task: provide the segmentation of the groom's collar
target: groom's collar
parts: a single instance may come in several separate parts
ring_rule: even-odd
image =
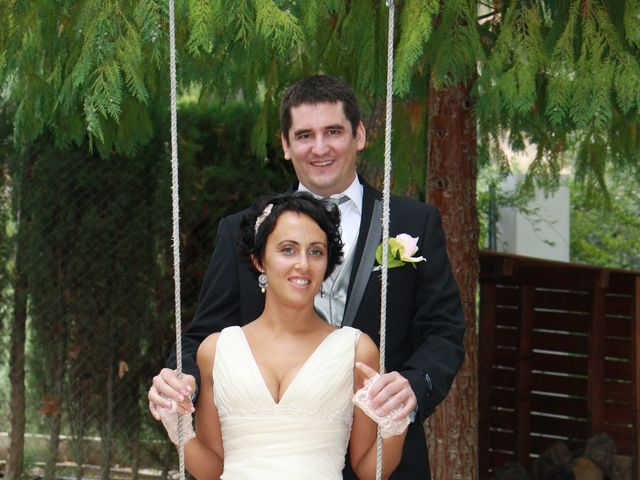
[[[356,175],[353,181],[347,189],[342,192],[329,196],[332,198],[338,198],[345,196],[352,201],[358,212],[362,215],[363,199],[363,187],[358,176]],[[301,191],[308,192],[318,199],[322,199],[323,197],[313,192],[300,182],[297,182],[297,191]]]

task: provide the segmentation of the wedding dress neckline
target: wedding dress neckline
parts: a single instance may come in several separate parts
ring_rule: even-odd
[[[245,348],[247,349],[251,361],[252,367],[257,373],[261,381],[262,387],[273,404],[277,407],[281,406],[290,390],[294,387],[299,378],[307,367],[326,343],[329,338],[334,334],[340,330],[339,328],[331,332],[326,336],[323,339],[307,358],[294,376],[293,380],[288,385],[278,401],[274,397],[269,389],[262,373],[253,354],[247,337],[244,331],[241,327],[236,327],[242,332],[242,336]]]

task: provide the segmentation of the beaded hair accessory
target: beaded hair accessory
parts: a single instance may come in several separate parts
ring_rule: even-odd
[[[260,226],[272,211],[273,205],[274,204],[270,203],[264,209],[260,216],[257,217],[255,224],[254,231],[254,235],[257,235],[258,230]]]

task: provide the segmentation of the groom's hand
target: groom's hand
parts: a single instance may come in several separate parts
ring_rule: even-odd
[[[153,379],[153,383],[148,392],[149,408],[152,415],[156,420],[160,420],[161,416],[158,408],[172,409],[172,399],[175,403],[179,414],[190,414],[193,410],[193,406],[191,400],[191,396],[195,390],[196,381],[192,375],[184,374],[179,379],[175,370],[164,368]]]
[[[370,406],[375,409],[376,414],[383,417],[396,408],[401,408],[393,417],[393,420],[398,421],[406,417],[417,408],[417,399],[407,379],[395,371],[382,374],[369,389]],[[364,372],[367,378],[371,378],[376,372],[368,366],[364,365],[370,372],[364,370],[359,366],[360,370]]]

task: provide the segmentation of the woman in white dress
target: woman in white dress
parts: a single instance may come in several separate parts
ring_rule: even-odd
[[[244,219],[241,246],[259,274],[258,282],[265,295],[265,309],[257,319],[242,327],[229,327],[208,337],[198,349],[197,363],[202,375],[201,391],[195,409],[195,434],[191,433],[191,418],[187,419],[185,458],[188,471],[198,479],[247,480],[280,479],[341,479],[347,447],[352,467],[359,479],[376,478],[376,424],[359,408],[353,409],[352,396],[378,370],[378,350],[369,336],[349,327],[338,329],[324,321],[314,310],[314,298],[325,280],[341,260],[342,248],[338,208],[303,193],[289,193],[259,200]],[[383,477],[388,477],[400,461],[405,431],[383,439]],[[170,416],[163,420],[171,434]]]

